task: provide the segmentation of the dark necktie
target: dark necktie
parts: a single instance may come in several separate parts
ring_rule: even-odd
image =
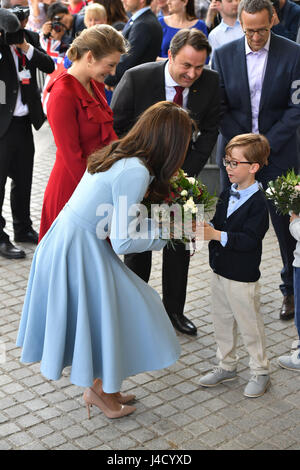
[[[238,199],[240,199],[240,193],[237,191],[233,191],[235,190],[230,189],[230,196],[233,196],[237,198]]]
[[[131,27],[133,23],[133,22],[130,18],[127,23],[125,25],[122,31],[123,37],[127,32],[128,34],[128,32]]]
[[[175,86],[176,93],[172,101],[180,106],[184,105],[183,104],[183,91],[185,88],[181,86]]]

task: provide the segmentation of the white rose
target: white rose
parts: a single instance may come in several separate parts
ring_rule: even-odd
[[[194,184],[196,181],[194,177],[188,177],[187,180],[192,184]]]
[[[186,190],[182,190],[180,194],[182,195],[180,196],[187,196],[188,192]]]

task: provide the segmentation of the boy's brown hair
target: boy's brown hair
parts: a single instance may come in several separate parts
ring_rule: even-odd
[[[270,152],[270,146],[268,141],[264,135],[260,134],[248,133],[235,136],[230,140],[225,149],[226,155],[231,156],[232,149],[236,147],[243,147],[243,154],[246,160],[251,163],[258,163],[260,166],[260,168],[268,164],[268,159]]]

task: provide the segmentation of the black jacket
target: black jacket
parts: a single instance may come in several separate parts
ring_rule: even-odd
[[[37,85],[36,74],[36,68],[46,73],[52,73],[54,70],[54,63],[51,57],[47,55],[45,51],[41,48],[39,41],[39,34],[25,30],[25,35],[27,42],[34,46],[34,51],[31,61],[26,60],[26,67],[30,70],[31,76],[30,85],[23,85],[27,87],[25,91],[29,112],[30,119],[35,128],[39,129],[43,123],[45,118],[42,108],[40,92]],[[3,96],[5,96],[4,103],[0,103],[0,138],[5,134],[11,122],[16,103],[19,84],[19,80],[17,74],[14,60],[9,46],[0,41],[0,85],[4,91]]]
[[[122,56],[120,61],[116,69],[116,75],[110,75],[105,79],[105,83],[110,86],[116,86],[122,77],[125,71],[133,67],[143,63],[155,61],[160,53],[162,38],[163,35],[161,25],[153,13],[150,9],[147,10],[135,20],[133,22],[129,29],[124,33],[124,37],[128,40],[130,47],[129,53]]]
[[[116,132],[119,137],[127,133],[142,113],[152,105],[158,102],[166,99],[165,92],[165,71],[166,61],[158,61],[145,64],[132,68],[125,73],[115,90],[112,98],[111,107],[114,113],[114,127]],[[197,123],[200,133],[197,139],[191,143],[183,168],[190,176],[198,175],[207,161],[215,144],[218,133],[218,126],[220,118],[220,106],[219,77],[217,72],[205,68],[199,78],[190,88],[188,96],[187,108],[190,112],[191,116]]]
[[[227,210],[230,193],[229,195],[230,188],[221,193],[212,222],[216,230],[227,232],[228,238],[228,242],[224,248],[219,241],[209,241],[209,260],[212,270],[217,274],[228,279],[243,282],[256,282],[260,277],[260,273],[259,268],[261,260],[262,248],[262,241],[269,227],[269,217],[266,199],[262,191],[258,191],[251,196],[242,206],[235,211],[227,218]]]

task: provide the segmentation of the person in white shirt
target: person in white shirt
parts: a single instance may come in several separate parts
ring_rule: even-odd
[[[208,39],[211,46],[213,50],[233,40],[238,39],[244,35],[242,28],[238,19],[238,7],[240,0],[216,0],[216,6],[218,11],[222,18],[221,23],[213,29],[209,34]]]

